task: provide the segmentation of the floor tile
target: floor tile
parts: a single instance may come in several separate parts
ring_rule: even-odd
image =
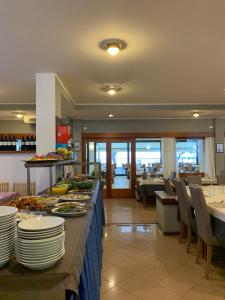
[[[117,266],[112,267],[102,272],[102,278],[108,281],[112,284],[116,284],[128,278],[133,275],[133,274],[126,270]]]
[[[130,277],[118,284],[116,285],[124,289],[129,292],[130,292],[138,297],[142,294],[144,290],[148,289],[151,287],[155,286],[155,284],[151,282],[139,277],[134,275]]]
[[[139,294],[139,297],[144,300],[180,300],[181,298],[180,296],[172,292],[165,288],[161,287],[157,285],[157,286],[148,289],[143,291],[143,292]]]
[[[121,288],[117,287],[114,287],[106,293],[101,297],[101,300],[139,300],[141,299],[137,297],[131,293],[129,293],[125,290]]]
[[[109,225],[105,226],[105,235],[103,245],[104,250],[103,255],[102,285],[101,292],[101,300],[171,300],[181,299],[192,300],[209,300],[213,299],[218,300],[225,300],[225,270],[222,266],[218,267],[212,266],[208,281],[204,277],[206,264],[204,260],[199,264],[195,264],[196,252],[196,245],[192,244],[190,253],[186,253],[186,243],[178,243],[178,236],[164,236],[156,224],[132,224],[138,221],[150,219],[155,216],[155,212],[153,208],[145,210],[140,203],[133,199],[112,199],[107,202],[106,208],[108,220],[121,222],[121,224]],[[131,224],[122,224],[129,221]]]
[[[223,300],[223,296],[218,293],[214,290],[206,287],[202,287],[202,286],[197,285],[193,287],[182,299],[187,300]]]

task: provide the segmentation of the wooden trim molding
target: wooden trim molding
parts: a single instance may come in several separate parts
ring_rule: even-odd
[[[213,137],[215,133],[211,132],[148,132],[144,133],[82,133],[82,139],[91,139],[89,140],[98,139],[118,139],[125,140],[128,138],[160,138],[165,137],[186,138],[198,138]]]

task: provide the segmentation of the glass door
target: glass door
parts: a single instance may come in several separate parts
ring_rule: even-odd
[[[113,141],[110,143],[111,157],[111,166],[110,164],[111,172],[111,197],[132,197],[134,193],[133,188],[134,190],[134,180],[133,175],[134,173],[132,159],[132,145],[131,141]]]
[[[107,153],[106,151],[107,147],[107,143],[105,142],[101,142],[89,141],[91,142],[87,142],[86,149],[86,161],[89,162],[96,162],[101,163],[101,177],[105,184],[104,185],[104,189],[106,189],[107,183],[106,177],[107,165]],[[94,165],[88,165],[87,168],[87,173],[95,176],[98,171],[98,168]]]
[[[87,162],[101,162],[101,177],[104,182],[105,197],[109,198],[118,197],[134,197],[134,176],[135,172],[132,167],[133,165],[135,169],[135,161],[132,161],[133,157],[132,153],[134,152],[135,143],[130,141],[119,141],[111,139],[113,140],[95,141],[86,141],[86,147],[85,158]],[[86,172],[89,174],[94,175],[96,174],[95,165],[88,165]]]

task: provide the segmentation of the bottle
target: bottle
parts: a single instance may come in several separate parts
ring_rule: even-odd
[[[5,136],[4,143],[4,151],[7,151],[9,149],[9,145],[7,136]]]
[[[29,151],[30,149],[30,143],[29,136],[26,136],[25,143],[25,151]]]
[[[9,136],[8,139],[8,150],[11,151],[12,151],[13,146],[12,143],[11,136]]]
[[[34,151],[36,151],[36,138],[35,135],[33,141],[34,139]]]
[[[25,151],[25,143],[24,136],[22,136],[21,145],[21,151]]]
[[[12,143],[12,150],[15,151],[16,151],[16,140],[15,136],[13,136]]]
[[[1,135],[0,142],[0,151],[4,150],[3,149],[3,137]]]

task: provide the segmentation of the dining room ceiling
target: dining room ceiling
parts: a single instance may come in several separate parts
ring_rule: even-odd
[[[0,10],[0,103],[21,103],[26,104],[35,102],[35,73],[52,72],[57,73],[69,91],[76,106],[89,105],[114,105],[118,107],[122,105],[189,104],[201,104],[203,111],[206,104],[221,104],[225,103],[225,0],[214,1],[210,0],[169,0],[141,0],[137,1],[123,0],[48,0],[42,1],[32,0],[26,1],[2,0]],[[106,52],[99,48],[99,42],[108,38],[118,38],[124,40],[127,44],[127,48],[114,57],[109,56]],[[103,83],[117,83],[122,86],[122,90],[112,97],[100,89]],[[225,117],[225,110],[220,113],[220,117]],[[160,110],[156,115],[160,115]]]

